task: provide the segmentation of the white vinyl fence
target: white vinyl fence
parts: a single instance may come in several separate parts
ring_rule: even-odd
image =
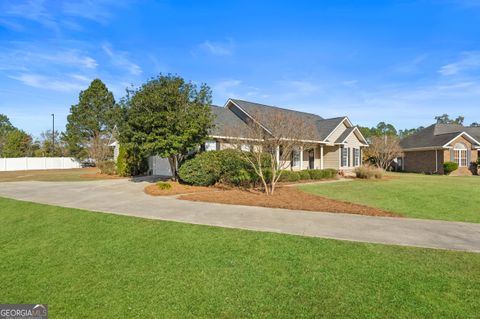
[[[34,170],[62,169],[81,168],[81,163],[77,160],[73,158],[67,157],[24,157],[22,158],[0,158],[0,171]]]

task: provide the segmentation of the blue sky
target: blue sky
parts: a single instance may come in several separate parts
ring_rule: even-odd
[[[435,115],[446,113],[466,116],[466,124],[480,120],[480,0],[392,1],[116,1],[109,0],[49,1],[34,0],[24,1],[0,0],[0,112],[9,116],[14,125],[37,135],[51,126],[51,112],[56,114],[58,126],[63,130],[71,104],[77,103],[79,91],[86,88],[93,78],[101,78],[114,93],[117,100],[122,97],[126,86],[137,86],[159,73],[173,73],[198,83],[205,82],[212,87],[214,104],[223,105],[228,96],[315,113],[325,117],[348,115],[354,123],[370,126],[385,120],[400,128],[431,124]]]

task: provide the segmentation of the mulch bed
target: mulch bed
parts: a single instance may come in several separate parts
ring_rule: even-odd
[[[227,204],[268,207],[271,208],[279,208],[295,210],[301,210],[323,212],[346,213],[373,216],[402,217],[398,214],[380,209],[352,203],[330,199],[301,191],[293,187],[280,187],[275,190],[275,194],[269,196],[254,190],[241,190],[235,189],[212,192],[205,192],[194,194],[183,195],[178,197],[179,199],[186,200]]]
[[[213,187],[192,186],[178,183],[179,182],[167,182],[173,187],[169,189],[161,189],[155,184],[149,185],[144,188],[144,192],[149,195],[156,196],[169,196],[183,194],[188,194],[201,192],[201,193],[217,191],[219,190],[219,188]]]

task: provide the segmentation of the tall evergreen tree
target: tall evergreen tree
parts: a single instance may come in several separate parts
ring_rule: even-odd
[[[9,119],[6,115],[2,114],[0,114],[0,156],[3,156],[3,148],[6,141],[6,137],[9,132],[14,130],[15,128],[11,123]]]
[[[211,100],[211,90],[207,85],[203,84],[198,88],[190,82],[186,82],[183,78],[172,75],[161,75],[143,84],[139,89],[127,91],[127,96],[124,102],[126,111],[126,121],[121,131],[121,141],[130,153],[141,153],[144,157],[157,155],[169,159],[171,170],[175,179],[179,162],[187,152],[196,148],[206,139],[209,130],[213,125],[213,120],[210,108]]]
[[[108,157],[108,142],[112,140],[112,136],[115,126],[120,124],[121,116],[121,108],[115,103],[114,96],[100,79],[94,79],[86,90],[80,92],[79,97],[79,103],[71,106],[70,114],[67,118],[66,130],[63,139],[68,145],[70,155],[81,159],[89,157],[94,159],[96,162],[104,160]]]
[[[2,155],[5,157],[22,157],[31,156],[32,150],[32,137],[28,134],[22,130],[16,129],[8,132],[6,136]]]

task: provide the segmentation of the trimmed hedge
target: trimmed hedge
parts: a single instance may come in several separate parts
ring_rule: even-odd
[[[443,164],[444,173],[447,175],[448,175],[452,172],[458,169],[459,165],[457,164],[459,163],[448,161]]]
[[[310,177],[310,179],[316,180],[325,179],[329,179],[334,178],[338,175],[338,171],[335,169],[314,169],[312,170],[308,170]]]
[[[178,174],[181,180],[188,184],[200,186],[211,186],[218,182],[225,184],[244,187],[248,187],[259,183],[260,179],[251,166],[238,150],[228,149],[230,150],[213,151],[203,152],[184,162],[179,169]],[[315,179],[315,180],[324,179],[330,179],[337,176],[338,171],[334,169],[326,169],[322,170],[305,170],[299,171],[283,170],[279,180],[281,182],[292,182]],[[266,157],[263,172],[267,182],[271,182],[272,174],[269,165],[268,159]]]
[[[292,182],[299,181],[312,180],[331,179],[337,177],[338,171],[334,169],[311,169],[307,170],[295,171],[287,170],[283,170],[279,182]]]
[[[299,175],[299,179],[302,180],[310,180],[311,178],[309,171],[310,170],[302,170],[298,172]]]
[[[300,175],[298,171],[283,170],[281,173],[279,180],[281,182],[292,182],[299,181],[300,179]]]

